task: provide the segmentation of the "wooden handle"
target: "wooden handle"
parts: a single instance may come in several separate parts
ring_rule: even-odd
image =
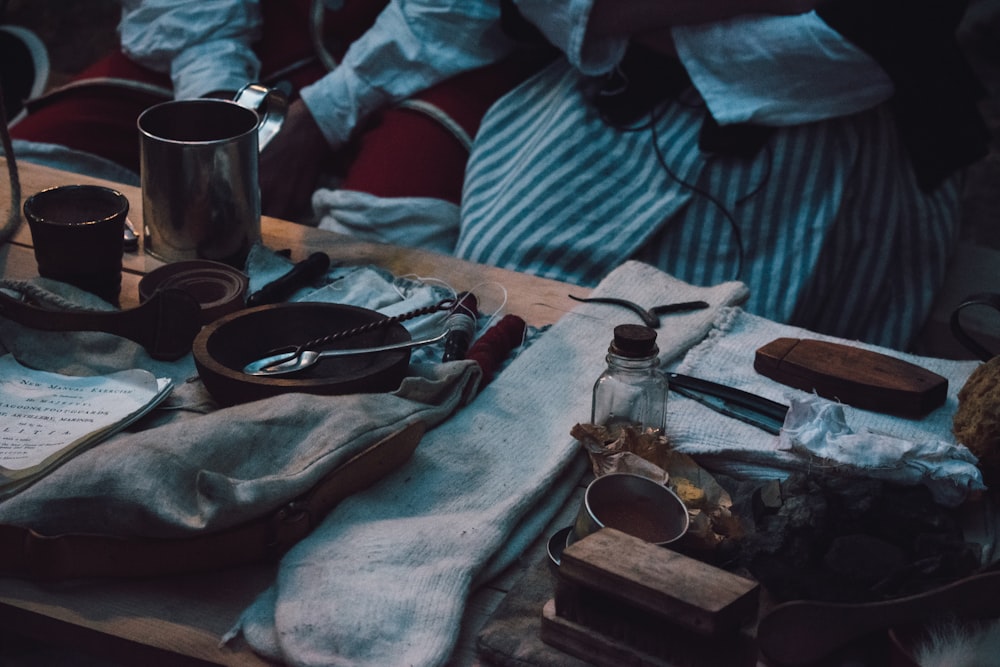
[[[1000,571],[966,578],[940,588],[917,595],[881,602],[850,604],[798,601],[782,604],[774,608],[759,621],[757,632],[758,648],[772,664],[788,667],[813,663],[853,640],[875,631],[931,619],[939,612],[973,616],[996,615],[1000,608],[997,596],[1000,592]]]
[[[330,257],[324,252],[314,252],[310,256],[293,266],[288,272],[271,282],[265,285],[247,298],[247,307],[276,303],[283,301],[297,289],[308,285],[328,272],[330,265]]]
[[[48,331],[98,331],[120,336],[141,344],[152,358],[162,360],[174,360],[189,352],[194,339],[200,329],[200,305],[190,294],[178,289],[158,290],[149,300],[135,308],[121,311],[47,310],[20,301],[0,292],[0,315],[29,328]]]

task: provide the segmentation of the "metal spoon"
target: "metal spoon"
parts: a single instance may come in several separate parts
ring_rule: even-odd
[[[266,376],[286,374],[296,372],[311,367],[323,359],[343,357],[400,350],[431,344],[444,339],[449,332],[446,330],[433,337],[415,341],[410,341],[374,347],[364,348],[325,350],[302,350],[296,353],[283,353],[270,356],[251,362],[242,369],[244,373],[257,376]]]

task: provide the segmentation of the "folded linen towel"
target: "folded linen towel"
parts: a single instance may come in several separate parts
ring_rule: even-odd
[[[446,661],[456,640],[467,596],[472,586],[512,562],[551,519],[582,475],[586,457],[569,434],[575,423],[589,421],[592,385],[602,369],[615,324],[639,321],[634,313],[602,304],[581,304],[542,334],[491,382],[468,407],[426,434],[411,463],[369,489],[342,502],[313,533],[284,557],[275,584],[248,608],[227,638],[242,634],[257,652],[296,665],[432,665]],[[747,294],[744,284],[730,283],[708,288],[692,287],[642,263],[628,262],[606,278],[592,295],[625,298],[649,306],[692,300],[708,301],[710,309],[663,317],[658,340],[663,359],[675,358],[706,335],[718,307],[742,302]]]
[[[678,397],[671,402],[667,433],[680,450],[700,457],[700,461],[740,476],[780,477],[788,471],[835,467],[839,474],[860,475],[910,484],[924,483],[940,503],[954,507],[964,501],[971,491],[985,489],[974,456],[951,435],[951,420],[957,408],[957,394],[978,362],[957,361],[920,357],[860,343],[841,340],[756,317],[737,308],[723,309],[706,339],[690,350],[676,368],[678,372],[726,384],[791,406],[781,437],[774,436],[736,420],[711,419],[711,411],[694,401]],[[949,379],[947,403],[920,419],[908,419],[850,407],[783,385],[755,372],[753,365],[756,350],[778,337],[818,339],[850,344],[890,355],[914,363]]]

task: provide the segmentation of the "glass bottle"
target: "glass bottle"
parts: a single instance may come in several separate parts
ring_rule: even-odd
[[[626,324],[615,327],[613,340],[606,356],[608,367],[599,377],[594,385],[591,422],[598,425],[615,426],[632,425],[640,431],[653,430],[662,433],[665,429],[668,382],[666,375],[659,370],[658,348],[655,329],[642,325]]]

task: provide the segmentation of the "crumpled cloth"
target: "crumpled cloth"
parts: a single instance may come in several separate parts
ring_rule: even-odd
[[[67,374],[92,375],[130,368],[145,368],[159,377],[171,377],[178,386],[173,395],[135,430],[118,434],[69,460],[26,489],[0,503],[0,523],[31,527],[47,534],[74,532],[137,537],[174,538],[225,529],[262,516],[310,490],[320,479],[359,452],[406,425],[420,421],[433,428],[474,396],[481,374],[476,363],[414,364],[398,390],[390,393],[319,396],[292,393],[219,410],[198,379],[190,354],[174,362],[154,361],[134,342],[99,332],[57,333],[30,330],[0,317],[0,348],[30,367]],[[106,303],[70,286],[40,279],[31,284],[87,308],[108,309]]]
[[[388,317],[400,316],[419,307],[431,305],[455,296],[454,291],[446,285],[410,277],[393,275],[389,272],[376,266],[332,266],[327,274],[312,284],[301,286],[287,298],[285,302],[316,302],[352,305],[375,310]],[[294,265],[291,261],[259,243],[252,247],[246,262],[246,269],[249,278],[248,295],[286,273]],[[401,321],[401,325],[408,330],[413,340],[426,339],[438,334],[446,322],[449,311],[440,311]],[[440,360],[444,350],[444,342],[412,348],[411,363],[435,362]],[[493,322],[488,318],[479,318],[477,335]]]
[[[928,435],[913,441],[879,432],[863,427],[857,431],[850,428],[842,404],[813,396],[804,398],[790,397],[791,408],[779,438],[779,447],[792,452],[815,457],[825,465],[836,465],[838,469],[854,469],[869,477],[910,485],[923,484],[927,486],[938,503],[953,507],[960,505],[971,491],[980,491],[986,488],[974,454],[960,443]]]
[[[340,189],[319,189],[313,194],[312,205],[319,228],[374,242],[398,244],[448,254],[452,253],[457,241],[460,223],[459,207],[454,203],[430,197],[380,197],[364,192]]]
[[[783,477],[791,471],[835,469],[837,474],[866,476],[905,484],[925,484],[940,504],[953,507],[962,503],[971,492],[985,489],[975,456],[951,435],[951,421],[958,405],[957,393],[979,362],[928,358],[817,334],[810,331],[769,321],[735,308],[721,310],[711,332],[676,365],[676,372],[726,384],[791,406],[780,438],[734,419],[719,419],[710,409],[690,399],[672,395],[668,423],[668,436],[679,450],[697,457],[709,467],[743,477]],[[757,373],[752,366],[756,349],[779,337],[819,339],[847,344],[884,353],[914,363],[949,379],[946,403],[921,419],[908,419],[850,407],[779,383]]]
[[[506,568],[539,535],[582,477],[587,459],[569,433],[576,423],[589,421],[592,385],[602,370],[615,324],[638,322],[636,315],[618,307],[582,303],[543,333],[484,388],[472,404],[426,434],[411,463],[376,485],[342,502],[314,532],[284,556],[275,583],[248,608],[226,639],[242,635],[258,653],[296,665],[429,665],[445,663],[455,645],[470,589]],[[664,359],[675,358],[706,335],[718,307],[744,301],[747,288],[739,282],[699,289],[644,264],[628,262],[608,276],[592,293],[597,296],[628,298],[646,306],[705,299],[712,308],[664,317],[657,341]]]

